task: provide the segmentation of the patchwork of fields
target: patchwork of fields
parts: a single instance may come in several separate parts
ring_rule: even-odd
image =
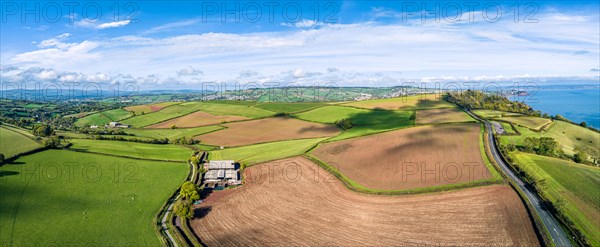
[[[275,118],[267,118],[256,120],[233,123],[225,124],[226,129],[198,136],[196,138],[207,144],[221,146],[242,146],[251,144],[287,140],[334,136],[339,133],[339,129],[333,125],[329,125],[307,122],[292,118],[280,117]]]
[[[396,98],[381,99],[369,100],[347,103],[343,104],[343,105],[369,109],[401,110],[415,110],[422,109],[445,108],[452,108],[457,106],[443,100],[439,94],[423,94],[425,95],[408,96]]]
[[[542,127],[543,127],[553,122],[552,121],[552,120],[544,118],[535,117],[527,116],[516,116],[512,117],[505,117],[499,118],[497,119],[505,121],[534,130],[538,131],[542,129]]]
[[[81,139],[74,139],[70,141],[73,145],[69,148],[76,151],[96,153],[127,157],[144,159],[174,161],[184,161],[188,160],[192,153],[190,149],[182,146],[169,144],[160,145],[130,142],[120,141],[105,141]]]
[[[550,200],[554,203],[561,204],[567,215],[583,232],[594,246],[600,244],[600,221],[596,220],[600,218],[600,188],[600,168],[583,165],[560,159],[524,153],[513,153],[512,155],[520,169],[534,177],[538,181],[542,181],[544,187]]]
[[[10,128],[2,126],[0,129],[0,152],[6,157],[4,158],[9,158],[19,154],[33,150],[41,147],[42,146],[24,134],[14,131]]]
[[[238,188],[212,192],[197,208],[191,226],[207,245],[249,245],[266,246],[286,244],[311,245],[498,245],[539,246],[538,240],[524,206],[515,191],[505,185],[484,151],[482,125],[454,105],[434,95],[415,96],[344,103],[267,103],[247,101],[171,102],[134,106],[94,113],[78,119],[77,126],[103,125],[113,120],[133,126],[122,130],[130,135],[104,133],[102,137],[123,138],[131,141],[93,140],[97,135],[58,130],[56,134],[69,138],[70,150],[51,150],[19,158],[15,164],[2,166],[2,179],[8,178],[9,183],[0,183],[0,192],[9,194],[0,218],[14,223],[1,226],[0,243],[11,239],[27,243],[25,226],[29,226],[44,239],[58,239],[59,246],[69,238],[71,226],[86,225],[74,241],[88,245],[102,245],[111,239],[116,245],[159,245],[151,221],[163,202],[184,180],[189,169],[185,163],[195,150],[210,150],[208,160],[233,160],[241,164],[245,184]],[[600,183],[599,171],[518,153],[515,159],[540,164],[537,176],[548,180],[554,195],[568,198],[569,205],[574,205],[573,218],[590,229],[588,235],[598,231],[598,225],[584,220],[598,216],[598,195],[586,190],[586,185]],[[599,133],[556,120],[544,132],[531,131],[547,124],[550,120],[488,110],[476,110],[477,114],[515,123],[522,135],[502,136],[501,143],[522,143],[525,136],[550,136],[558,140],[567,154],[572,154],[575,147],[585,146],[590,153],[598,153]],[[92,185],[80,180],[52,184],[48,181],[34,182],[14,180],[22,175],[18,167],[49,167],[47,160],[63,163],[74,162],[96,164],[107,174],[125,164],[137,164],[136,184],[119,183],[103,177]],[[2,142],[0,153],[10,154],[41,146],[31,139],[0,127]],[[33,212],[39,202],[67,216],[63,220],[45,211]],[[181,138],[198,140],[191,145],[142,143],[139,141],[169,143]],[[353,125],[348,130],[336,126],[336,120],[348,119]],[[10,138],[25,138],[22,146],[5,145]],[[100,237],[90,232],[97,227],[105,230]],[[43,227],[61,222],[55,231]],[[422,195],[382,195],[433,192]],[[559,173],[568,167],[570,177]],[[75,202],[63,198],[75,198],[84,195]],[[500,122],[508,130],[508,123]],[[125,221],[133,221],[128,227]]]
[[[161,244],[155,232],[153,218],[170,194],[177,189],[186,176],[189,168],[185,163],[158,162],[127,159],[101,155],[59,150],[49,150],[19,158],[13,164],[6,164],[1,167],[0,190],[2,197],[0,201],[0,242],[4,246],[37,246],[50,244],[58,246],[160,246]]]
[[[310,153],[315,157],[333,167],[353,181],[369,189],[382,190],[403,190],[459,183],[466,183],[490,178],[491,176],[481,156],[479,144],[480,124],[446,124],[410,128],[341,141],[323,144]]]
[[[208,246],[237,246],[244,245],[261,246],[304,245],[316,246],[413,245],[442,245],[446,246],[471,245],[495,245],[499,243],[506,245],[539,246],[525,208],[516,193],[508,186],[490,186],[443,193],[409,196],[376,196],[361,194],[350,191],[328,172],[306,159],[298,157],[253,166],[245,170],[246,183],[239,189],[215,192],[195,210],[202,216],[191,221],[192,227]]]

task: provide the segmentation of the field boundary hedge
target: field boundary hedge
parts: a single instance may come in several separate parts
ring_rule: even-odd
[[[361,193],[377,195],[404,195],[421,194],[437,192],[443,192],[475,187],[499,184],[499,182],[495,179],[483,179],[462,183],[458,183],[426,187],[401,190],[380,190],[367,188],[344,175],[335,168],[323,161],[307,153],[303,156],[317,164],[326,171],[333,175],[345,185],[349,190]]]

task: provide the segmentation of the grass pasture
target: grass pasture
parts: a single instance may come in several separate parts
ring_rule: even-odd
[[[416,111],[416,124],[436,124],[440,123],[463,122],[474,122],[476,121],[459,108],[439,108],[441,109],[436,109],[420,110]]]
[[[394,98],[379,99],[360,101],[347,103],[343,104],[343,105],[369,109],[400,110],[418,110],[422,109],[445,108],[451,108],[456,106],[446,101],[441,98],[442,96],[438,94],[426,94],[422,95],[418,95]]]
[[[135,158],[171,161],[184,161],[188,160],[193,152],[192,150],[182,146],[167,144],[162,145],[119,141],[106,141],[82,139],[74,139],[70,141],[73,145],[69,148],[78,151],[97,153],[120,156]]]
[[[525,137],[550,137],[555,139],[561,146],[564,152],[569,155],[573,155],[576,147],[585,150],[590,156],[600,157],[600,133],[594,131],[583,127],[562,121],[555,120],[547,130],[543,132],[536,132],[524,127],[515,126],[522,135],[506,136],[500,136],[500,142],[504,145],[510,144],[519,145],[523,145]]]
[[[159,102],[161,103],[150,104],[140,105],[130,106],[123,108],[127,111],[129,111],[135,113],[136,115],[140,115],[154,112],[159,111],[166,107],[176,104],[180,103],[178,102]]]
[[[244,120],[249,119],[241,116],[229,115],[212,115],[212,114],[200,111],[192,113],[176,118],[155,124],[145,127],[148,128],[171,128],[171,126],[175,126],[179,128],[187,128],[203,126],[211,125],[229,122]]]
[[[137,137],[142,137],[154,139],[162,139],[167,138],[171,140],[183,137],[189,138],[204,134],[210,132],[218,130],[223,129],[223,127],[216,125],[210,126],[205,126],[190,128],[163,129],[151,129],[147,128],[141,129],[124,129],[125,133],[133,134]]]
[[[506,117],[498,118],[499,120],[503,120],[521,126],[532,129],[537,131],[541,130],[541,128],[548,124],[552,122],[552,120],[544,118],[528,116],[515,116],[513,117]]]
[[[236,246],[240,245],[259,246],[283,245],[288,246],[444,246],[490,246],[500,244],[530,246],[539,246],[536,236],[526,210],[516,193],[509,186],[490,186],[430,194],[407,196],[374,196],[352,192],[325,170],[302,156],[252,166],[244,170],[246,181],[242,189],[237,189],[213,192],[198,209],[209,208],[205,216],[191,220],[191,226],[207,246]]]
[[[0,126],[0,153],[4,154],[5,158],[9,158],[19,154],[33,150],[41,147],[41,145],[29,138],[20,133],[18,133],[3,126]]]
[[[2,197],[0,204],[0,242],[2,246],[41,246],[45,245],[68,246],[162,246],[155,232],[153,218],[170,195],[186,178],[189,168],[185,163],[145,161],[61,150],[48,150],[17,159],[14,164],[8,164],[0,167],[0,193]]]
[[[273,112],[243,104],[214,103],[203,103],[200,110],[216,115],[235,115],[250,118],[258,118],[270,116],[276,113]]]
[[[110,122],[119,121],[126,118],[130,117],[134,114],[123,109],[114,109],[111,110],[95,113],[84,117],[79,119],[75,122],[75,125],[81,127],[89,125],[104,125]]]
[[[291,140],[258,144],[233,148],[226,148],[226,149],[210,151],[209,155],[209,159],[220,160],[224,159],[227,160],[234,160],[245,165],[250,165],[262,162],[279,159],[300,155],[304,153],[326,138],[315,138],[313,139],[309,139]]]
[[[294,118],[280,117],[268,118],[225,124],[226,129],[221,130],[202,135],[195,138],[206,144],[218,146],[226,146],[230,147],[269,142],[286,140],[325,137],[329,137],[334,136],[340,133],[339,129],[336,126],[299,120]]]
[[[409,111],[370,110],[349,107],[337,106],[326,106],[294,115],[301,119],[309,121],[325,123],[333,123],[338,120],[343,119],[349,119],[356,125],[368,125],[392,123],[407,120],[412,116],[413,112]]]
[[[488,119],[506,117],[521,116],[521,114],[517,113],[508,112],[493,110],[477,109],[479,110],[473,110],[471,111],[482,118]]]
[[[311,155],[333,167],[356,187],[376,191],[394,191],[418,189],[427,187],[466,183],[492,178],[480,151],[480,125],[473,123],[431,125],[402,129],[358,138],[321,144],[315,149],[311,151]],[[425,170],[434,170],[433,174],[423,177]]]
[[[587,237],[594,247],[600,245],[600,221],[596,220],[600,218],[600,188],[600,168],[583,165],[564,160],[531,154],[517,152],[512,154],[520,168],[531,175],[537,180],[545,180],[544,185],[542,185],[550,200],[554,203],[563,204],[561,209],[576,225]]]
[[[139,115],[128,119],[122,122],[137,128],[141,128],[153,124],[161,122],[178,117],[183,116],[201,109],[203,102],[187,102],[180,104],[172,105],[161,110],[143,115]]]
[[[292,113],[297,112],[304,111],[325,105],[323,103],[313,102],[290,103],[283,103],[275,102],[273,103],[261,103],[253,106],[257,108],[258,108],[277,113]]]

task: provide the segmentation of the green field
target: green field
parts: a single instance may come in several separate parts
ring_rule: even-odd
[[[171,140],[174,139],[184,137],[188,138],[196,136],[224,128],[224,127],[217,125],[213,125],[209,126],[205,126],[190,128],[164,129],[123,129],[127,133],[133,134],[137,137],[143,137],[157,139],[162,139],[167,138]]]
[[[521,153],[517,153],[511,154],[515,159],[518,166],[537,180],[544,180],[542,187],[549,198],[555,204],[562,204],[559,209],[564,212],[586,236],[593,246],[600,246],[600,240],[600,204],[600,168],[583,165],[564,160],[531,154]]]
[[[351,107],[335,106],[325,106],[297,114],[295,116],[301,119],[309,121],[325,123],[333,123],[338,120],[343,119],[350,119],[356,125],[366,125],[381,124],[399,122],[409,119],[414,113],[411,111],[400,111],[378,110],[374,110],[360,109]]]
[[[500,142],[504,145],[510,144],[519,145],[523,145],[525,137],[550,137],[555,139],[561,146],[564,152],[569,155],[573,155],[575,147],[586,151],[590,155],[596,157],[600,157],[600,133],[594,131],[580,126],[561,121],[556,121],[544,132],[536,132],[524,127],[516,126],[516,127],[522,135],[512,136],[500,136]]]
[[[106,141],[83,139],[74,139],[70,141],[73,144],[70,148],[77,151],[81,151],[106,154],[136,158],[158,160],[181,161],[185,161],[189,159],[192,154],[192,150],[182,146],[167,144],[162,145],[158,144],[152,144],[118,141]]]
[[[497,118],[513,116],[518,116],[522,115],[518,113],[507,112],[492,110],[488,110],[480,109],[478,110],[472,110],[472,112],[479,116],[483,118],[489,119],[493,118]]]
[[[270,111],[241,104],[212,103],[205,103],[200,106],[202,111],[216,115],[235,115],[242,116],[250,118],[258,118],[270,116],[276,113]]]
[[[347,130],[343,130],[341,134],[338,135],[327,140],[328,141],[335,141],[340,140],[362,136],[372,134],[378,133],[411,126],[414,126],[414,120],[410,119],[402,119],[404,120],[394,121],[396,122],[378,124],[368,125],[357,125],[352,128]]]
[[[233,148],[221,149],[223,150],[210,151],[209,159],[214,160],[219,160],[223,159],[228,160],[234,160],[245,165],[249,165],[261,162],[280,159],[298,155],[305,153],[308,149],[327,138],[315,138],[313,139],[309,139],[291,140],[267,143],[246,146]]]
[[[513,129],[510,123],[499,121],[498,122],[503,128],[504,129],[506,134],[514,134],[516,133]]]
[[[251,118],[255,118],[269,116],[275,113],[257,108],[245,106],[244,105],[220,103],[194,102],[187,102],[167,107],[159,111],[126,119],[123,123],[131,125],[134,127],[139,128],[189,114],[198,111],[202,111],[216,115],[237,115]]]
[[[41,147],[41,145],[29,138],[20,133],[10,130],[2,126],[0,129],[0,153],[4,154],[5,158],[9,158],[21,153],[33,150]]]
[[[132,116],[133,114],[123,109],[115,109],[96,113],[83,117],[76,121],[75,125],[81,127],[89,125],[104,125],[110,122],[120,121],[121,120]]]
[[[136,128],[144,127],[149,125],[167,120],[185,115],[200,110],[203,103],[201,102],[188,102],[185,103],[174,105],[164,108],[162,110],[154,112],[136,116],[123,121],[124,124],[130,125]]]
[[[65,246],[162,246],[154,229],[154,218],[167,198],[177,189],[186,178],[189,168],[185,163],[145,161],[60,150],[49,150],[20,158],[13,164],[4,165],[0,169],[0,193],[2,197],[0,204],[0,246],[42,246],[46,245]]]
[[[145,114],[153,112],[153,108],[156,107],[167,107],[176,104],[180,103],[178,102],[162,102],[158,103],[142,105],[130,106],[125,108],[125,110],[135,113],[137,115]]]
[[[457,107],[453,104],[440,99],[435,98],[440,95],[426,94],[428,95],[418,95],[394,98],[390,98],[369,100],[353,102],[343,104],[343,105],[371,109],[403,110],[416,110],[425,109],[442,108],[446,108]]]
[[[323,103],[309,102],[307,103],[262,103],[255,105],[254,106],[254,107],[263,109],[269,111],[279,113],[292,113],[302,111],[304,111],[324,105]]]
[[[535,130],[539,130],[547,124],[552,122],[552,120],[544,118],[528,116],[517,116],[515,117],[506,117],[498,118],[499,120],[503,120],[521,126]]]

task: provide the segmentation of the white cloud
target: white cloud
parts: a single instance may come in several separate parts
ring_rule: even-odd
[[[95,22],[89,21],[85,19],[81,19],[81,20],[74,22],[74,26],[79,27],[93,29],[99,29],[99,30],[103,29],[120,27],[125,26],[131,23],[131,21],[130,20],[126,20],[111,22],[102,23],[98,24]]]
[[[193,20],[188,20],[175,22],[169,23],[152,28],[143,32],[143,34],[150,34],[157,33],[165,31],[171,31],[174,29],[190,26],[195,25],[199,23],[199,20],[195,19],[191,19]]]
[[[160,39],[133,35],[76,42],[66,42],[72,36],[56,37],[40,42],[39,49],[9,56],[2,54],[2,64],[7,65],[51,68],[64,71],[76,71],[87,75],[87,80],[101,79],[105,81],[107,77],[95,76],[99,71],[111,79],[113,74],[133,75],[126,80],[139,80],[146,83],[170,83],[178,82],[192,84],[200,80],[211,81],[251,80],[262,81],[272,80],[309,82],[314,81],[335,81],[351,85],[391,85],[403,80],[501,80],[527,74],[533,77],[553,78],[575,76],[590,76],[586,68],[596,68],[600,53],[598,16],[570,17],[576,20],[571,22],[562,17],[556,18],[556,13],[539,13],[540,23],[514,23],[511,19],[491,24],[486,22],[464,23],[399,23],[383,24],[375,22],[348,24],[323,24],[304,21],[298,26],[303,28],[274,32],[242,33],[207,33],[169,36]],[[193,21],[177,23],[167,23],[163,28],[191,25]],[[186,67],[182,69],[182,65],[194,65]]]
[[[192,67],[193,66],[189,66],[185,68],[178,71],[177,72],[178,75],[181,76],[192,76],[201,75],[204,73],[200,70],[198,70]]]
[[[124,26],[130,24],[130,20],[124,20],[122,21],[118,21],[114,22],[104,23],[100,24],[95,27],[97,29],[101,29],[112,28]]]

